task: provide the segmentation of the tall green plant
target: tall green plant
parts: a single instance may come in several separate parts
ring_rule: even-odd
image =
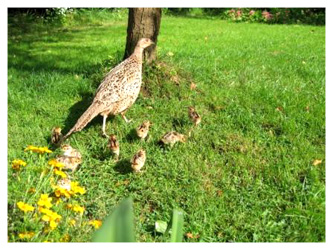
[[[135,242],[135,237],[133,221],[133,210],[132,205],[133,203],[132,198],[127,198],[118,205],[111,215],[107,217],[103,223],[102,227],[98,230],[97,230],[93,236],[93,242]]]
[[[135,242],[135,238],[133,214],[133,203],[132,198],[127,198],[118,205],[115,209],[112,214],[105,219],[101,228],[94,233],[92,240],[94,242]],[[172,219],[171,238],[170,242],[182,242],[183,234],[183,221],[184,223],[183,215],[183,211],[179,209],[174,209]]]
[[[184,220],[183,215],[183,211],[179,209],[175,209],[173,210],[172,227],[171,238],[171,242],[182,242],[183,234],[183,226]]]

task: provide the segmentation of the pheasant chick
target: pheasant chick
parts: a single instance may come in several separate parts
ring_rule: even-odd
[[[76,149],[75,149],[68,144],[65,144],[61,146],[61,150],[64,152],[63,155],[69,157],[77,158],[81,159],[81,157],[82,157],[80,152]]]
[[[81,158],[70,157],[63,155],[64,156],[59,156],[55,159],[59,162],[64,164],[64,168],[62,169],[69,169],[74,172],[77,168],[82,162]]]
[[[55,127],[52,129],[51,138],[51,143],[56,145],[62,140],[63,136],[61,132],[61,128],[59,127]]]
[[[146,152],[142,149],[140,149],[133,157],[131,161],[131,166],[135,173],[136,172],[140,172],[140,171],[144,164],[146,159]]]
[[[71,188],[71,180],[67,178],[63,179],[60,179],[57,183],[57,185],[61,188],[65,189],[69,191]]]
[[[108,144],[108,148],[110,148],[111,152],[116,155],[116,161],[118,161],[119,157],[120,148],[119,147],[119,143],[115,135],[113,134],[111,134],[109,138]]]
[[[195,125],[196,126],[201,122],[201,118],[199,114],[195,111],[194,107],[190,106],[189,108],[188,106],[188,113],[189,117],[191,120]]]
[[[138,128],[137,126],[136,133],[137,131],[137,136],[143,140],[144,139],[147,137],[149,130],[149,129],[152,124],[150,121],[144,121]]]
[[[180,141],[181,142],[185,142],[186,140],[186,139],[185,135],[179,133],[174,131],[172,131],[167,133],[161,138],[161,142],[163,142],[165,144],[170,144],[172,147],[176,142]]]

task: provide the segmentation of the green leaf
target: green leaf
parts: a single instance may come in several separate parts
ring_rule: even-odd
[[[160,233],[164,234],[166,230],[168,225],[167,222],[159,220],[155,222],[155,230]]]
[[[92,241],[95,242],[135,242],[133,219],[133,211],[132,204],[133,202],[131,198],[127,198],[120,203],[115,209],[112,214],[107,217],[103,222],[102,226],[94,233]]]
[[[183,215],[183,211],[179,209],[174,209],[173,212],[172,225],[171,242],[182,242],[183,234],[183,224],[184,220]]]

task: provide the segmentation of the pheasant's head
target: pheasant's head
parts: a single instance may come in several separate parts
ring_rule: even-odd
[[[194,107],[190,106],[189,105],[188,110],[189,112],[193,112],[195,110]]]
[[[71,151],[72,149],[72,148],[69,144],[65,144],[61,146],[62,151],[66,151],[64,152],[68,151]]]
[[[137,46],[138,47],[143,48],[143,49],[148,47],[153,44],[155,43],[150,39],[148,38],[142,38],[138,41]]]
[[[185,141],[186,143],[186,139],[185,135],[179,134],[178,139],[179,137],[179,141],[184,143]]]
[[[115,135],[113,134],[111,134],[109,138],[109,141],[117,141],[117,139]]]
[[[53,130],[54,133],[59,134],[61,133],[61,128],[59,127],[54,127]]]
[[[141,149],[137,152],[138,157],[144,157],[146,154],[145,150]]]

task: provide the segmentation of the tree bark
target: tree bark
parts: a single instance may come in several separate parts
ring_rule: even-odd
[[[127,38],[124,59],[128,57],[132,54],[137,43],[139,39],[144,38],[149,38],[156,44],[151,46],[150,46],[144,50],[144,58],[147,63],[150,63],[156,59],[157,52],[156,51],[157,38],[159,33],[161,18],[162,13],[161,8],[130,8],[129,11],[128,19]]]

